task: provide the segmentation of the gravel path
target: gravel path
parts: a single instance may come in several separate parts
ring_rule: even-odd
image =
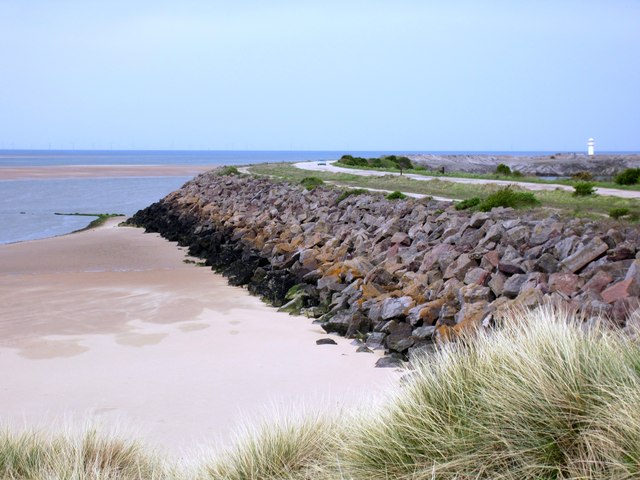
[[[470,184],[487,184],[491,183],[501,185],[505,185],[516,184],[527,189],[534,190],[553,190],[560,189],[568,191],[573,191],[573,187],[559,184],[542,184],[525,182],[468,178],[446,177],[438,177],[415,174],[405,174],[406,177],[417,180],[426,181],[439,179],[457,183]],[[396,175],[395,173],[367,170],[352,169],[334,166],[332,162],[327,162],[323,166],[322,162],[300,162],[293,165],[297,168],[313,171],[319,171],[339,173],[347,173],[362,176],[375,176]],[[640,191],[623,190],[608,188],[596,188],[596,193],[605,196],[614,196],[624,198],[640,198]]]

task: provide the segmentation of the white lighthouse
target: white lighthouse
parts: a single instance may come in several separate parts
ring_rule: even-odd
[[[587,144],[587,152],[588,156],[594,156],[595,142],[593,138],[589,138]]]

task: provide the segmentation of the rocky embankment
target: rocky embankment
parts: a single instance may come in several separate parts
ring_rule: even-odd
[[[593,156],[575,153],[558,153],[545,156],[484,155],[455,154],[447,155],[429,154],[409,155],[412,161],[426,166],[431,169],[439,169],[444,167],[446,172],[494,173],[497,166],[501,163],[508,165],[511,169],[533,176],[570,176],[579,172],[587,171],[597,176],[612,176],[627,168],[640,168],[640,154],[600,154]]]
[[[391,354],[380,361],[389,365],[469,329],[484,327],[507,313],[511,306],[531,307],[548,300],[581,309],[588,316],[603,315],[622,327],[639,305],[640,279],[639,229],[613,223],[561,218],[543,211],[525,213],[499,207],[488,213],[456,212],[451,203],[413,199],[390,201],[379,195],[355,195],[338,202],[340,191],[323,187],[308,191],[296,185],[245,176],[220,176],[214,171],[200,175],[152,206],[138,212],[129,222],[189,247],[190,253],[206,259],[206,263],[227,276],[233,285],[246,285],[250,291],[288,312],[300,312],[316,319],[325,330],[362,340],[361,350],[384,348]]]

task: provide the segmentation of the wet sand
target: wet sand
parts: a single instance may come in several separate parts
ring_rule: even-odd
[[[52,166],[4,167],[0,167],[0,180],[25,180],[59,178],[93,178],[126,177],[187,176],[193,176],[213,168],[215,166],[179,165],[57,165]]]
[[[110,221],[102,228],[56,238],[0,246],[0,423],[12,426],[42,426],[65,418],[74,421],[95,420],[108,426],[114,423],[124,425],[148,443],[175,451],[200,443],[226,442],[241,419],[262,412],[272,404],[349,405],[396,384],[399,374],[389,369],[375,369],[376,354],[357,353],[347,340],[335,337],[338,344],[317,346],[314,341],[328,336],[307,318],[279,313],[240,288],[227,286],[225,279],[204,268],[185,262],[185,251],[154,234],[145,234],[137,228],[117,227],[117,221]]]

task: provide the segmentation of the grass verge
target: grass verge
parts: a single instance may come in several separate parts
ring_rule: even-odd
[[[482,185],[456,183],[439,179],[428,181],[414,180],[405,176],[392,175],[379,177],[368,177],[345,173],[338,173],[315,171],[314,176],[326,182],[336,182],[352,188],[368,188],[415,193],[466,200],[477,197],[483,200],[504,187],[503,185],[490,184]],[[632,210],[640,210],[640,200],[607,196],[593,195],[582,197],[574,197],[571,191],[559,190],[542,190],[535,192],[535,197],[540,201],[541,206],[561,210],[568,214],[580,216],[587,215],[594,215],[598,216],[607,215],[610,210],[616,208],[628,208]],[[309,174],[308,171],[295,168],[292,164],[280,163],[281,164],[256,165],[249,168],[252,173],[271,176],[298,183]],[[514,184],[511,190],[526,192],[527,190]]]
[[[445,179],[448,178],[464,178],[477,179],[496,180],[545,184],[557,184],[573,186],[582,180],[577,179],[561,179],[549,180],[535,176],[521,175],[510,175],[491,173],[447,172],[443,173],[437,170],[429,170],[425,168],[415,168],[411,169],[402,170],[402,174],[414,174],[431,176]],[[632,190],[636,191],[640,190],[640,184],[620,184],[613,181],[601,181],[593,180],[594,187],[610,188],[624,190]],[[384,168],[368,166],[355,166],[342,163],[338,161],[334,163],[335,166],[345,168],[356,170],[367,170],[399,174],[400,170],[396,168]]]

